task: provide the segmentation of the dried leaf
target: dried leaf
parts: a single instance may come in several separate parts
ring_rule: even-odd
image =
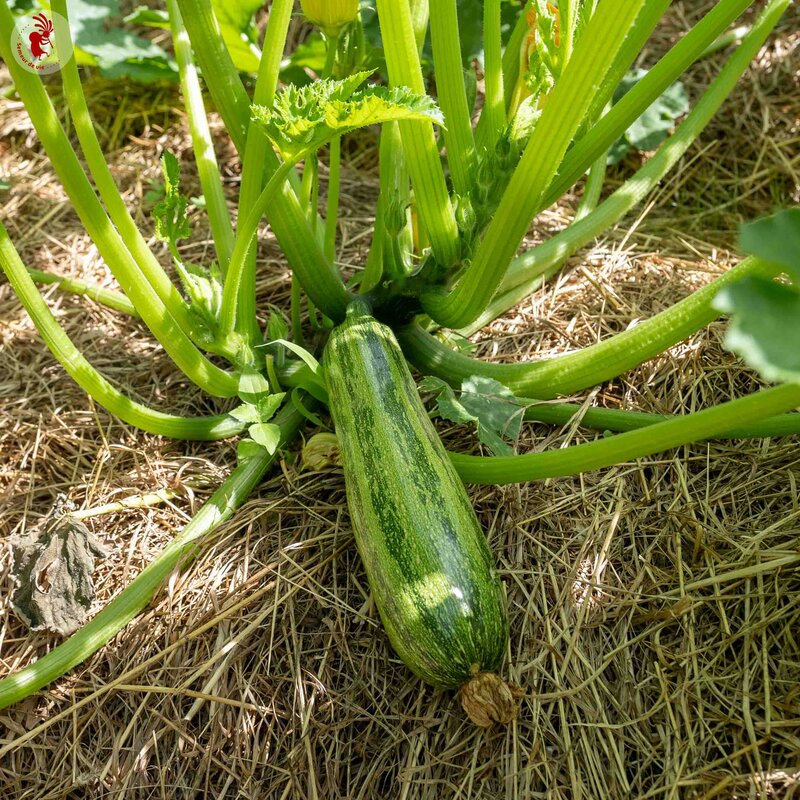
[[[84,623],[95,594],[93,576],[96,558],[106,557],[108,552],[82,522],[70,516],[64,502],[58,502],[43,526],[9,539],[12,556],[12,576],[16,585],[12,600],[12,606],[19,617],[35,631],[46,630],[66,636],[74,632]]]

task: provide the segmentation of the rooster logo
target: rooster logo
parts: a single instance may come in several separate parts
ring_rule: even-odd
[[[50,38],[54,31],[54,27],[52,21],[46,17],[42,12],[34,17],[36,30],[28,35],[32,56],[36,59],[41,60],[45,58],[49,55],[53,45]]]

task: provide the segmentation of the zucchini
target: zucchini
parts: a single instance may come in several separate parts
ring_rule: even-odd
[[[403,355],[391,329],[372,318],[365,300],[352,302],[344,322],[332,331],[324,355],[330,409],[341,448],[348,504],[356,542],[380,616],[391,643],[405,664],[423,681],[443,689],[462,687],[462,701],[472,719],[483,726],[515,716],[514,690],[492,673],[500,666],[508,639],[508,624],[500,581],[494,570],[488,545],[467,495],[424,408]]]

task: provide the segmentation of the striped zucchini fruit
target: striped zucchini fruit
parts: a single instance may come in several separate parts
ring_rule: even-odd
[[[323,357],[331,411],[340,445],[349,508],[356,542],[379,613],[390,641],[406,665],[423,680],[439,688],[462,687],[462,699],[471,717],[479,724],[510,720],[516,710],[511,689],[492,673],[502,661],[509,633],[502,591],[486,541],[468,497],[425,410],[401,350],[391,330],[374,319],[364,301],[356,301],[349,307],[346,320],[332,332]]]

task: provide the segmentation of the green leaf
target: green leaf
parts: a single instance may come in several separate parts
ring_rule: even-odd
[[[261,421],[261,416],[255,405],[246,403],[228,412],[231,417],[243,423],[256,423]]]
[[[308,367],[315,376],[320,373],[320,365],[316,358],[308,351],[304,348],[286,339],[277,339],[266,344],[270,345],[282,345],[297,355]]]
[[[256,403],[257,409],[261,422],[266,422],[271,419],[280,407],[286,397],[286,393],[282,392],[266,396],[259,397]]]
[[[631,147],[639,151],[654,151],[667,137],[676,124],[677,119],[690,111],[689,98],[685,88],[681,82],[675,82],[667,88],[641,116],[631,124],[624,135],[610,150],[608,159],[610,163],[618,163]],[[626,74],[620,83],[614,95],[614,102],[617,102],[647,74],[647,70],[635,69]]]
[[[267,450],[270,455],[274,454],[280,442],[281,436],[281,430],[279,426],[272,423],[257,423],[250,426],[248,430],[251,437],[256,443]]]
[[[314,152],[333,137],[365,126],[391,121],[413,119],[429,119],[441,124],[443,120],[441,113],[431,98],[415,94],[406,87],[387,88],[375,86],[369,86],[356,93],[356,89],[369,77],[370,72],[360,72],[343,80],[324,80],[302,87],[290,86],[278,93],[272,108],[256,105],[251,106],[252,119],[259,124],[286,161],[297,161],[303,154]]]
[[[161,29],[169,29],[170,25],[168,13],[165,10],[148,8],[147,6],[138,6],[135,10],[123,18],[123,21],[132,24],[146,26]]]
[[[164,177],[164,198],[155,207],[152,212],[155,222],[155,237],[160,241],[174,245],[180,240],[188,237],[191,231],[186,213],[188,202],[187,198],[180,194],[179,187],[180,167],[177,159],[170,151],[165,151],[162,157],[162,169]]]
[[[211,0],[224,42],[237,70],[242,72],[257,73],[262,53],[257,45],[258,33],[254,20],[254,14],[264,5],[263,0]]]
[[[758,220],[742,226],[740,233],[740,248],[745,252],[769,262],[774,262],[786,268],[795,282],[800,284],[800,207],[779,212],[775,215]]]
[[[462,383],[461,402],[465,409],[479,421],[479,437],[483,428],[485,436],[493,441],[495,436],[516,440],[520,434],[523,417],[524,407],[514,396],[510,389],[493,379],[476,375],[465,379]],[[497,453],[487,440],[485,443]]]
[[[290,396],[290,400],[294,409],[313,424],[324,428],[324,423],[320,417],[308,409],[304,404],[300,387],[295,387]],[[324,401],[327,402],[327,394]]]
[[[10,180],[4,178],[0,178],[0,191],[6,191],[10,189],[12,185]]]
[[[252,439],[242,439],[237,446],[237,459],[239,466],[262,453],[264,448]]]
[[[767,381],[800,383],[800,291],[795,287],[756,277],[747,277],[721,290],[715,297],[714,304],[719,310],[733,316],[725,337],[725,346],[740,356]]]
[[[239,378],[238,397],[246,403],[256,404],[259,398],[270,394],[270,387],[266,378],[259,372],[252,368],[245,368],[242,372]]]
[[[458,400],[452,387],[444,381],[433,376],[428,376],[420,382],[419,389],[424,392],[432,392],[436,394],[437,400],[436,413],[442,418],[459,424],[463,424],[478,421],[476,417],[468,411]]]
[[[115,25],[111,21],[121,17],[118,0],[68,0],[71,27],[76,48],[89,56],[92,63],[99,68],[104,77],[112,79],[127,78],[146,83],[161,80],[177,80],[177,66],[162,48],[153,42]]]
[[[496,456],[512,455],[514,450],[503,439],[516,439],[519,435],[523,418],[524,404],[515,398],[509,389],[495,380],[480,376],[471,376],[463,381],[459,398],[447,383],[437,377],[428,376],[421,381],[419,387],[422,392],[434,392],[437,397],[436,413],[443,418],[459,424],[472,423],[476,425],[479,440]]]

